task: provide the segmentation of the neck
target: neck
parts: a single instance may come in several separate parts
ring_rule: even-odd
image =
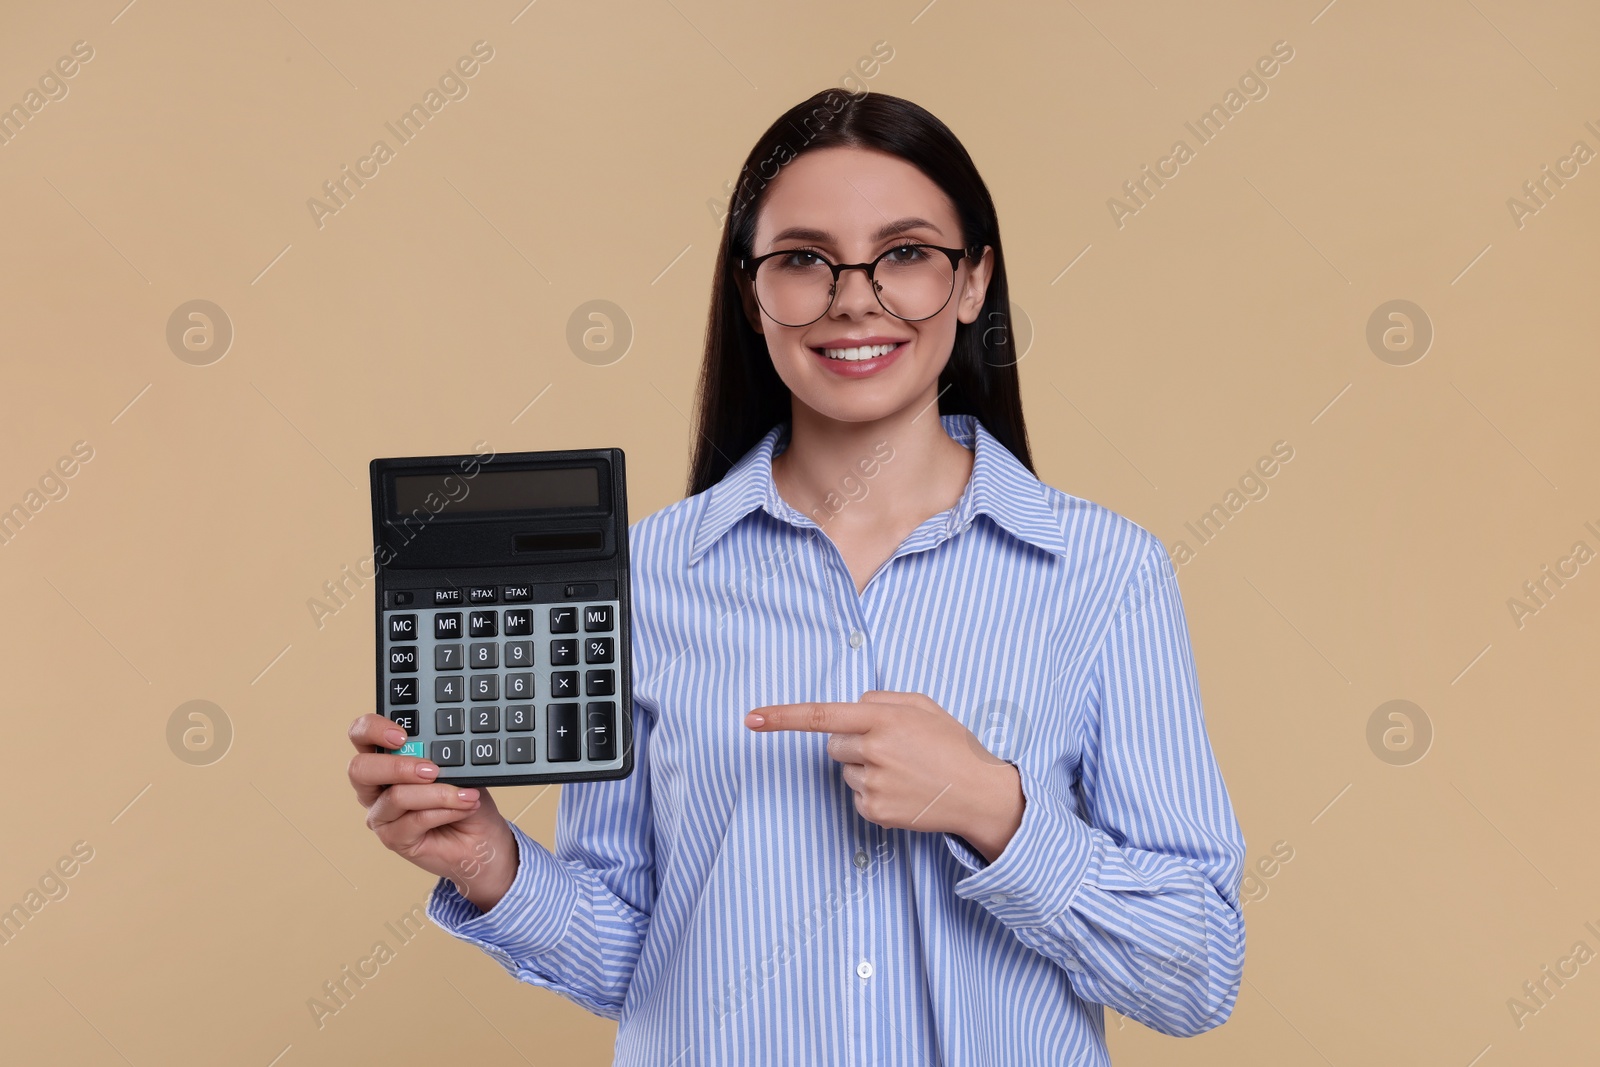
[[[952,439],[941,424],[934,395],[887,417],[862,423],[835,420],[793,402],[788,444],[773,460],[773,477],[780,496],[827,530],[834,526],[858,529],[897,525],[909,518],[920,520],[954,505],[969,480],[974,454]]]

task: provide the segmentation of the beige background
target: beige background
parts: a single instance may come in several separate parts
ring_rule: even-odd
[[[959,0],[760,6],[694,0],[413,5],[109,0],[7,6],[0,32],[0,105],[19,101],[81,39],[95,54],[0,152],[0,314],[5,324],[0,508],[19,502],[78,440],[95,454],[1,551],[7,780],[0,908],[19,903],[78,841],[94,855],[0,952],[5,1058],[21,1062],[307,1065],[469,1056],[480,1063],[608,1062],[615,1025],[511,979],[483,954],[429,927],[320,1030],[306,1004],[425,896],[433,880],[380,848],[344,782],[346,722],[371,706],[372,602],[365,592],[317,628],[306,602],[371,552],[365,466],[372,456],[596,446],[626,449],[635,519],[679,499],[722,188],[768,121],[887,42],[894,55],[866,85],[921,101],[963,137],[998,200],[1016,301],[1036,331],[1021,370],[1040,476],[1129,516],[1171,544],[1280,439],[1295,457],[1180,573],[1210,728],[1254,860],[1293,848],[1248,906],[1247,977],[1231,1022],[1199,1039],[1171,1040],[1107,1015],[1117,1062],[1153,1064],[1581,1064],[1600,1048],[1600,962],[1589,962],[1519,1028],[1506,1002],[1600,928],[1594,695],[1600,564],[1589,563],[1519,628],[1506,602],[1581,541],[1600,551],[1595,349],[1600,162],[1591,162],[1519,229],[1506,202],[1581,140],[1600,151],[1599,16],[1590,4],[1461,2],[985,5]],[[495,54],[428,126],[319,230],[306,204],[481,39]],[[1158,158],[1278,40],[1295,52],[1256,99],[1119,230],[1106,200]],[[1420,304],[1436,333],[1424,359],[1394,367],[1368,349],[1367,318],[1393,298]],[[221,361],[191,366],[168,349],[167,318],[194,298],[219,304],[236,333]],[[619,304],[635,332],[624,359],[597,367],[568,350],[567,318],[593,298]],[[1389,699],[1415,701],[1434,731],[1425,758],[1397,767],[1368,747],[1367,720]],[[167,720],[187,700],[214,701],[234,731],[221,761],[190,766],[168,748]],[[509,789],[499,799],[533,835],[552,844],[557,790]]]

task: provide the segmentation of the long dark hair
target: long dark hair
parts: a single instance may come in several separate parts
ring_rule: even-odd
[[[775,120],[748,154],[732,196],[717,257],[697,402],[697,427],[688,486],[690,496],[712,487],[772,426],[791,418],[791,395],[772,364],[764,338],[747,321],[735,276],[741,258],[752,253],[757,217],[765,189],[783,166],[806,151],[835,146],[859,146],[883,151],[915,165],[951,199],[959,215],[964,247],[992,247],[993,267],[981,315],[972,323],[958,323],[952,353],[939,379],[939,414],[972,414],[1030,470],[1034,470],[1021,406],[1004,259],[993,201],[967,151],[947,126],[925,109],[905,99],[879,93],[852,94],[833,88],[810,97]]]

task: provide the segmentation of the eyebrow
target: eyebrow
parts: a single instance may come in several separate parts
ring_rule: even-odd
[[[943,231],[933,223],[919,217],[904,217],[883,226],[872,235],[873,242],[924,227],[943,237]],[[788,240],[803,240],[826,244],[834,242],[835,238],[833,234],[827,231],[803,226],[796,226],[784,229],[772,238],[771,243]]]

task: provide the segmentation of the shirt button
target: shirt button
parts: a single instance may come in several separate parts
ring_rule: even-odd
[[[1074,973],[1081,973],[1083,968],[1080,962],[1074,958],[1069,957],[1062,960],[1063,966],[1068,970]]]
[[[991,896],[990,901],[993,903],[998,905],[1006,903],[1009,899],[1007,895],[1003,893],[998,893]]]
[[[863,849],[858,849],[855,853],[853,859],[854,864],[859,869],[865,869],[868,865],[870,861],[867,852]]]
[[[865,640],[864,636],[858,629],[851,632],[849,639],[850,646],[853,648],[860,648]]]
[[[863,960],[857,965],[856,972],[860,978],[867,979],[871,977],[873,973],[873,968],[870,962]]]

